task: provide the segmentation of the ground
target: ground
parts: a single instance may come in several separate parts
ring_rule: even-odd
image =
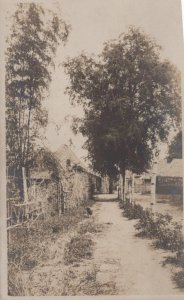
[[[46,262],[37,266],[33,271],[31,275],[27,273],[29,280],[30,286],[27,290],[27,295],[35,295],[39,296],[44,295],[48,296],[53,295],[57,296],[62,295],[90,295],[107,294],[130,295],[182,295],[184,290],[177,288],[172,280],[172,268],[168,265],[163,267],[162,263],[169,253],[162,250],[155,250],[151,245],[151,241],[136,237],[134,228],[135,220],[128,220],[122,216],[122,210],[120,210],[118,202],[114,201],[97,201],[93,206],[93,216],[84,220],[74,229],[60,236],[53,244],[49,250],[50,254]],[[77,236],[81,239],[90,238],[93,243],[93,253],[89,258],[76,261],[66,264],[64,254],[64,250],[67,244],[72,238]],[[87,228],[85,234],[79,234],[81,226]],[[110,200],[110,196],[102,196],[100,200]]]
[[[128,220],[122,216],[122,212],[119,210],[118,203],[114,202],[100,202],[96,204],[96,217],[100,223],[109,224],[109,227],[104,234],[96,239],[96,249],[94,255],[94,260],[100,267],[99,277],[103,280],[114,280],[116,283],[116,289],[118,290],[118,294],[131,294],[135,295],[142,294],[140,295],[151,294],[155,295],[158,294],[179,294],[184,292],[177,289],[171,279],[171,269],[162,266],[162,261],[167,254],[164,250],[160,251],[153,249],[150,245],[150,241],[135,237],[135,232],[134,225],[136,221],[132,221]]]

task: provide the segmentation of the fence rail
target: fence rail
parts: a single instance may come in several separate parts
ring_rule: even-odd
[[[6,218],[7,224],[8,240],[12,239],[11,238],[11,230],[19,227],[24,225],[30,227],[40,216],[44,220],[53,213],[60,213],[64,209],[62,204],[63,200],[63,196],[69,192],[67,191],[62,191],[60,184],[53,183],[53,181],[37,180],[30,178],[25,177],[22,171],[23,176],[19,177],[15,176],[7,176],[7,195],[8,195],[6,203],[7,207],[7,214]],[[18,183],[22,182],[21,183],[23,188],[23,198],[19,197]]]

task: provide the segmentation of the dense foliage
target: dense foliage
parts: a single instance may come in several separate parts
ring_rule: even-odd
[[[47,112],[43,107],[43,101],[47,94],[49,88],[49,84],[51,80],[51,71],[54,64],[54,57],[60,41],[64,43],[67,39],[69,31],[69,27],[55,12],[44,10],[40,5],[33,3],[19,3],[13,18],[13,22],[10,35],[7,42],[6,61],[6,117],[7,139],[7,165],[15,169],[19,170],[28,164],[32,156],[37,137],[39,136],[39,129],[47,125]]]
[[[133,203],[127,200],[119,204],[123,210],[123,214],[129,219],[139,219],[135,227],[138,232],[137,236],[150,238],[154,240],[154,246],[168,250],[170,250],[173,252],[182,251],[184,248],[184,240],[182,230],[182,225],[172,220],[172,216],[168,214],[154,213],[149,209],[144,209],[141,205]]]
[[[89,57],[83,53],[79,56],[68,60],[65,64],[66,73],[69,74],[70,84],[67,90],[73,103],[81,103],[84,109],[84,118],[80,120],[78,118],[74,123],[74,130],[79,130],[87,139],[85,146],[89,153],[89,157],[95,170],[104,174],[115,175],[120,172],[124,176],[126,168],[136,173],[140,173],[149,168],[152,157],[159,141],[166,141],[171,126],[176,125],[180,120],[181,103],[180,96],[180,76],[176,68],[168,61],[160,59],[160,48],[152,39],[139,29],[134,28],[130,28],[128,33],[121,35],[117,40],[113,40],[106,43],[101,54],[97,57],[93,56]]]

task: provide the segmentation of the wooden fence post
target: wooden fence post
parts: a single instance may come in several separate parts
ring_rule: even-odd
[[[22,172],[23,182],[23,186],[24,198],[24,202],[27,203],[28,203],[28,196],[27,187],[27,183],[25,173],[25,169],[26,168],[22,167]]]
[[[132,203],[135,203],[135,193],[134,189],[135,185],[135,175],[133,172],[132,177]]]

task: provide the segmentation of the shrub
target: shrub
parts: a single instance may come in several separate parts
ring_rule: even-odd
[[[81,259],[88,259],[92,257],[92,248],[94,243],[90,237],[85,235],[78,235],[73,237],[72,237],[70,241],[66,244],[64,251],[64,262],[66,265],[81,261]]]
[[[94,222],[87,221],[83,223],[81,223],[79,228],[78,233],[82,234],[91,233],[97,233],[102,232],[102,225],[98,225],[93,223]]]
[[[169,250],[173,251],[171,252],[179,251],[183,250],[184,246],[184,241],[182,231],[182,226],[175,222],[176,223],[173,223],[169,226],[167,223],[166,225],[159,228],[159,233],[158,238],[154,243],[155,246],[161,248]]]
[[[149,238],[156,238],[160,239],[162,235],[165,230],[166,226],[169,225],[172,219],[172,218],[170,215],[166,214],[166,215],[159,213],[154,213],[148,210],[145,210],[146,223],[144,220],[145,219],[141,220],[143,223],[143,230]]]
[[[156,236],[157,232],[157,227],[155,223],[154,216],[154,215],[150,210],[146,209],[147,210],[143,210],[142,216],[140,218],[138,222],[135,226],[136,230],[137,230],[140,232],[136,235],[143,237],[152,238]]]
[[[141,205],[133,203],[128,200],[125,200],[125,202],[120,202],[120,208],[123,209],[124,209],[124,214],[123,212],[124,216],[125,216],[129,219],[138,219],[142,217],[143,211],[143,207]]]
[[[50,257],[51,253],[49,248],[58,237],[61,233],[66,232],[71,229],[75,228],[78,223],[85,219],[85,210],[83,206],[67,211],[66,213],[60,216],[50,216],[47,220],[38,219],[33,223],[31,227],[22,226],[11,230],[11,237],[8,243],[8,283],[9,295],[14,296],[20,296],[29,294],[26,290],[23,281],[24,276],[22,276],[24,271],[28,271],[31,273],[37,265],[41,264]],[[92,201],[85,204],[90,206],[94,203]]]
[[[132,203],[128,200],[120,203],[120,208],[124,209],[123,215],[130,219],[139,219],[139,220],[135,227],[138,232],[137,236],[145,237],[153,239],[156,239],[153,244],[156,247],[172,251],[172,252],[177,251],[182,251],[184,248],[184,240],[182,232],[182,226],[176,222],[172,222],[172,217],[168,214],[154,213],[148,209],[143,209],[142,205]]]
[[[178,267],[184,268],[184,249],[180,251],[177,251],[175,255],[173,256],[166,257],[166,258],[163,263],[163,265],[170,264],[174,265]]]
[[[184,249],[182,249],[182,250],[177,252],[176,255],[177,262],[179,266],[184,268]]]
[[[150,238],[154,238],[156,239],[153,244],[156,247],[168,250],[175,251],[179,251],[183,249],[184,247],[184,242],[182,232],[182,226],[175,222],[171,222],[172,218],[169,214],[153,213],[148,210],[144,210],[144,217],[140,219],[138,223],[134,227],[140,232],[136,235]]]
[[[10,264],[9,262],[8,267],[8,295],[11,296],[20,296],[20,295],[24,296],[26,295],[25,286],[23,281],[23,277],[20,269],[16,264],[12,263]]]
[[[177,272],[175,275],[174,273],[173,279],[179,288],[184,288],[184,271],[181,271]]]

